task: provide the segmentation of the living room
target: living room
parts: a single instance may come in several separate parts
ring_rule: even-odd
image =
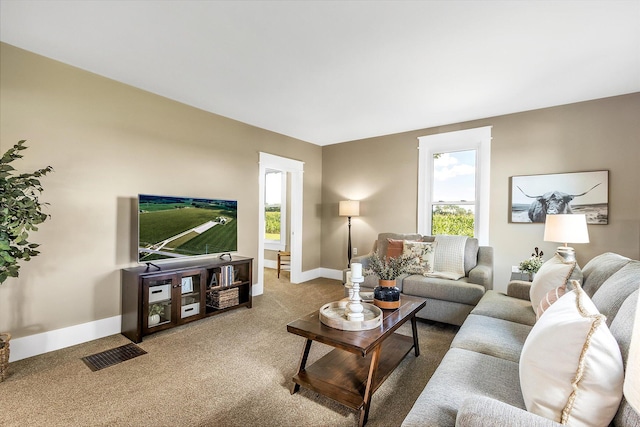
[[[209,197],[238,200],[238,255],[257,258],[259,249],[259,153],[264,152],[304,162],[301,268],[307,279],[334,278],[347,266],[347,234],[345,218],[338,215],[339,200],[360,199],[362,212],[352,222],[352,245],[362,254],[368,252],[380,231],[415,232],[417,227],[418,137],[491,125],[491,147],[489,243],[495,250],[494,289],[505,292],[512,268],[538,247],[551,255],[558,244],[543,241],[544,224],[518,224],[509,222],[510,179],[514,176],[604,170],[609,171],[609,224],[589,226],[590,243],[576,246],[579,265],[605,252],[614,252],[636,260],[640,258],[640,168],[640,88],[636,77],[636,89],[623,93],[610,94],[506,114],[481,116],[475,119],[320,145],[218,115],[17,47],[3,40],[0,46],[0,149],[3,153],[19,140],[26,139],[28,148],[19,166],[27,171],[50,165],[55,171],[43,179],[46,212],[52,216],[32,237],[40,245],[41,254],[22,266],[19,279],[12,279],[0,286],[0,332],[11,331],[13,361],[120,332],[120,270],[135,265],[131,247],[135,245],[135,199],[139,193]],[[611,68],[612,81],[620,70]],[[254,283],[258,295],[263,284]]]

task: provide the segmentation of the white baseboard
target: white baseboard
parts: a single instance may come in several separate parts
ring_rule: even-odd
[[[56,350],[116,334],[121,333],[121,315],[108,318],[46,332],[19,338],[12,339],[10,343],[10,362],[12,362]]]
[[[265,259],[264,262],[264,267],[266,268],[277,269],[277,261],[275,260],[269,260]]]
[[[343,281],[343,271],[341,270],[331,269],[325,268],[321,268],[321,276],[319,277],[323,277],[331,279]]]
[[[324,268],[316,268],[318,269],[309,270],[302,272],[301,278],[301,282],[305,282],[311,280],[319,278],[326,278],[338,280],[342,281],[342,270],[336,270]]]
[[[252,291],[252,296],[255,296],[262,295],[264,291],[264,285],[261,283],[255,283],[257,284],[253,284],[251,289]]]

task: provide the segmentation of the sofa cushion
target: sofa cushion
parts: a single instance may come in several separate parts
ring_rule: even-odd
[[[623,267],[613,274],[600,286],[592,297],[593,302],[600,312],[607,317],[607,323],[609,326],[616,316],[619,309],[622,304],[630,294],[636,291],[640,286],[640,261],[634,261],[629,262]]]
[[[531,326],[535,323],[536,319],[535,313],[529,301],[511,297],[490,289],[484,295],[475,308],[471,312],[471,314],[492,317]]]
[[[607,426],[615,415],[622,397],[623,363],[619,348],[604,319],[577,281],[573,281],[574,290],[566,294],[548,309],[533,327],[525,342],[521,356],[519,370],[523,396],[527,410],[555,421],[573,426]]]
[[[634,327],[635,314],[637,309],[638,299],[640,295],[640,290],[637,290],[630,295],[626,299],[618,311],[610,326],[610,330],[619,345],[621,352],[625,369],[631,361],[629,359],[629,349]],[[614,426],[640,426],[640,413],[635,412],[624,397],[614,420]]]
[[[403,422],[401,426],[455,426],[457,412],[466,398],[472,395],[481,395],[493,398],[523,409],[524,405],[521,394],[516,391],[520,388],[518,376],[518,364],[507,360],[459,348],[451,348],[446,354],[439,366],[414,404],[411,410]]]
[[[403,243],[403,250],[402,254],[415,259],[414,263],[408,270],[409,273],[418,274],[432,273],[434,270],[434,260],[437,243],[434,242],[408,241],[404,240]]]
[[[496,318],[471,314],[467,318],[454,338],[450,347],[461,348],[493,356],[514,362],[519,363],[521,351],[527,336],[532,328],[531,326],[512,322]]]
[[[594,295],[601,285],[612,275],[631,261],[630,259],[621,255],[613,253],[604,253],[593,258],[586,264],[582,270],[583,276],[582,288],[590,297]]]
[[[414,296],[454,302],[465,304],[474,305],[481,299],[485,292],[485,288],[483,286],[467,282],[463,280],[454,281],[447,279],[436,278],[419,275],[410,275],[403,280],[403,293]]]
[[[567,285],[570,279],[578,279],[573,273],[578,270],[576,261],[567,261],[561,256],[556,253],[554,256],[544,263],[536,274],[533,280],[530,291],[530,299],[532,306],[536,309],[547,292],[563,285]],[[582,278],[580,274],[580,279]]]

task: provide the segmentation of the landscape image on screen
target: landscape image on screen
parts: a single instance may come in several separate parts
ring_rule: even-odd
[[[138,221],[139,235],[138,246],[139,262],[151,262],[157,260],[233,252],[237,251],[237,201],[195,198],[148,195],[139,195],[138,202]]]

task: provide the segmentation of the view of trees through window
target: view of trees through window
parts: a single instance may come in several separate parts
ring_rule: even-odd
[[[455,152],[437,153],[433,155],[433,162],[432,225],[432,234],[465,235],[474,238],[475,222],[476,184],[476,150],[468,150]]]
[[[265,240],[280,242],[282,233],[281,224],[281,212],[283,204],[283,172],[269,170],[266,175],[265,184]]]

